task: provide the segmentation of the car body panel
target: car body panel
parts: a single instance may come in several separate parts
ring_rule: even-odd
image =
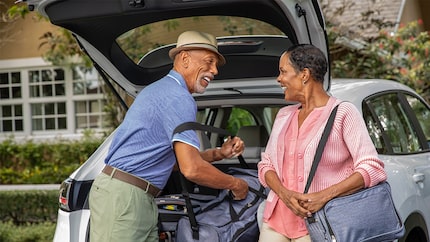
[[[423,230],[426,235],[427,242],[429,238],[430,224],[430,181],[427,179],[420,183],[414,181],[414,176],[418,171],[426,177],[430,177],[430,151],[422,154],[395,156],[389,156],[381,155],[380,157],[384,162],[387,173],[387,178],[392,190],[392,196],[400,217],[405,224],[407,219],[412,219],[415,227],[422,220],[426,221],[423,225]],[[407,165],[405,165],[405,161],[408,161]],[[407,225],[405,229],[409,229]]]
[[[57,223],[53,241],[64,242],[68,242],[87,241],[88,233],[88,223],[90,215],[89,209],[82,209],[82,210],[71,212],[67,212],[60,210],[58,212]]]

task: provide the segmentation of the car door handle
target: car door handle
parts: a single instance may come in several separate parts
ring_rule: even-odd
[[[415,182],[418,183],[423,182],[425,178],[425,175],[422,173],[414,173],[412,177]]]

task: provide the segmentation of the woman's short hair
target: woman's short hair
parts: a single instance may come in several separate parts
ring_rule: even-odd
[[[286,52],[288,55],[292,66],[296,72],[301,72],[304,68],[308,68],[312,77],[317,81],[323,83],[324,81],[324,77],[327,71],[327,67],[328,65],[327,60],[323,52],[318,48],[310,44],[301,44],[295,45],[290,47]]]

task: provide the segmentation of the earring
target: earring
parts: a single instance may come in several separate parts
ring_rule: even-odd
[[[307,80],[304,80],[303,83],[304,86],[307,82]]]

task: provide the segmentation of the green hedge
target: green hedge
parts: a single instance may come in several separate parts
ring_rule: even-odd
[[[51,142],[38,143],[31,141],[21,143],[15,142],[12,138],[0,143],[0,184],[59,184],[65,179],[77,168],[84,163],[103,141],[105,138],[93,138],[90,134],[82,140],[78,141],[58,140]],[[48,242],[53,240],[55,231],[58,208],[58,202],[59,190],[42,190],[20,191],[0,191],[0,242]]]
[[[22,225],[32,223],[55,222],[57,217],[58,207],[58,200],[59,192],[56,190],[34,190],[30,191],[0,191],[0,221],[5,222],[10,222],[15,225]]]
[[[0,242],[45,242],[52,241],[54,236],[58,209],[58,196],[59,194],[57,190],[34,190],[30,191],[0,191]]]
[[[18,143],[11,139],[6,140],[0,143],[0,184],[59,184],[65,179],[87,159],[97,148],[102,142],[104,138],[93,138],[90,136],[79,141],[59,140],[51,142],[38,143],[31,141],[27,141],[23,143]]]
[[[17,226],[10,222],[4,223],[0,222],[0,242],[52,242],[54,237],[55,229],[55,223],[50,222],[46,222],[38,224],[30,224],[22,226]]]

